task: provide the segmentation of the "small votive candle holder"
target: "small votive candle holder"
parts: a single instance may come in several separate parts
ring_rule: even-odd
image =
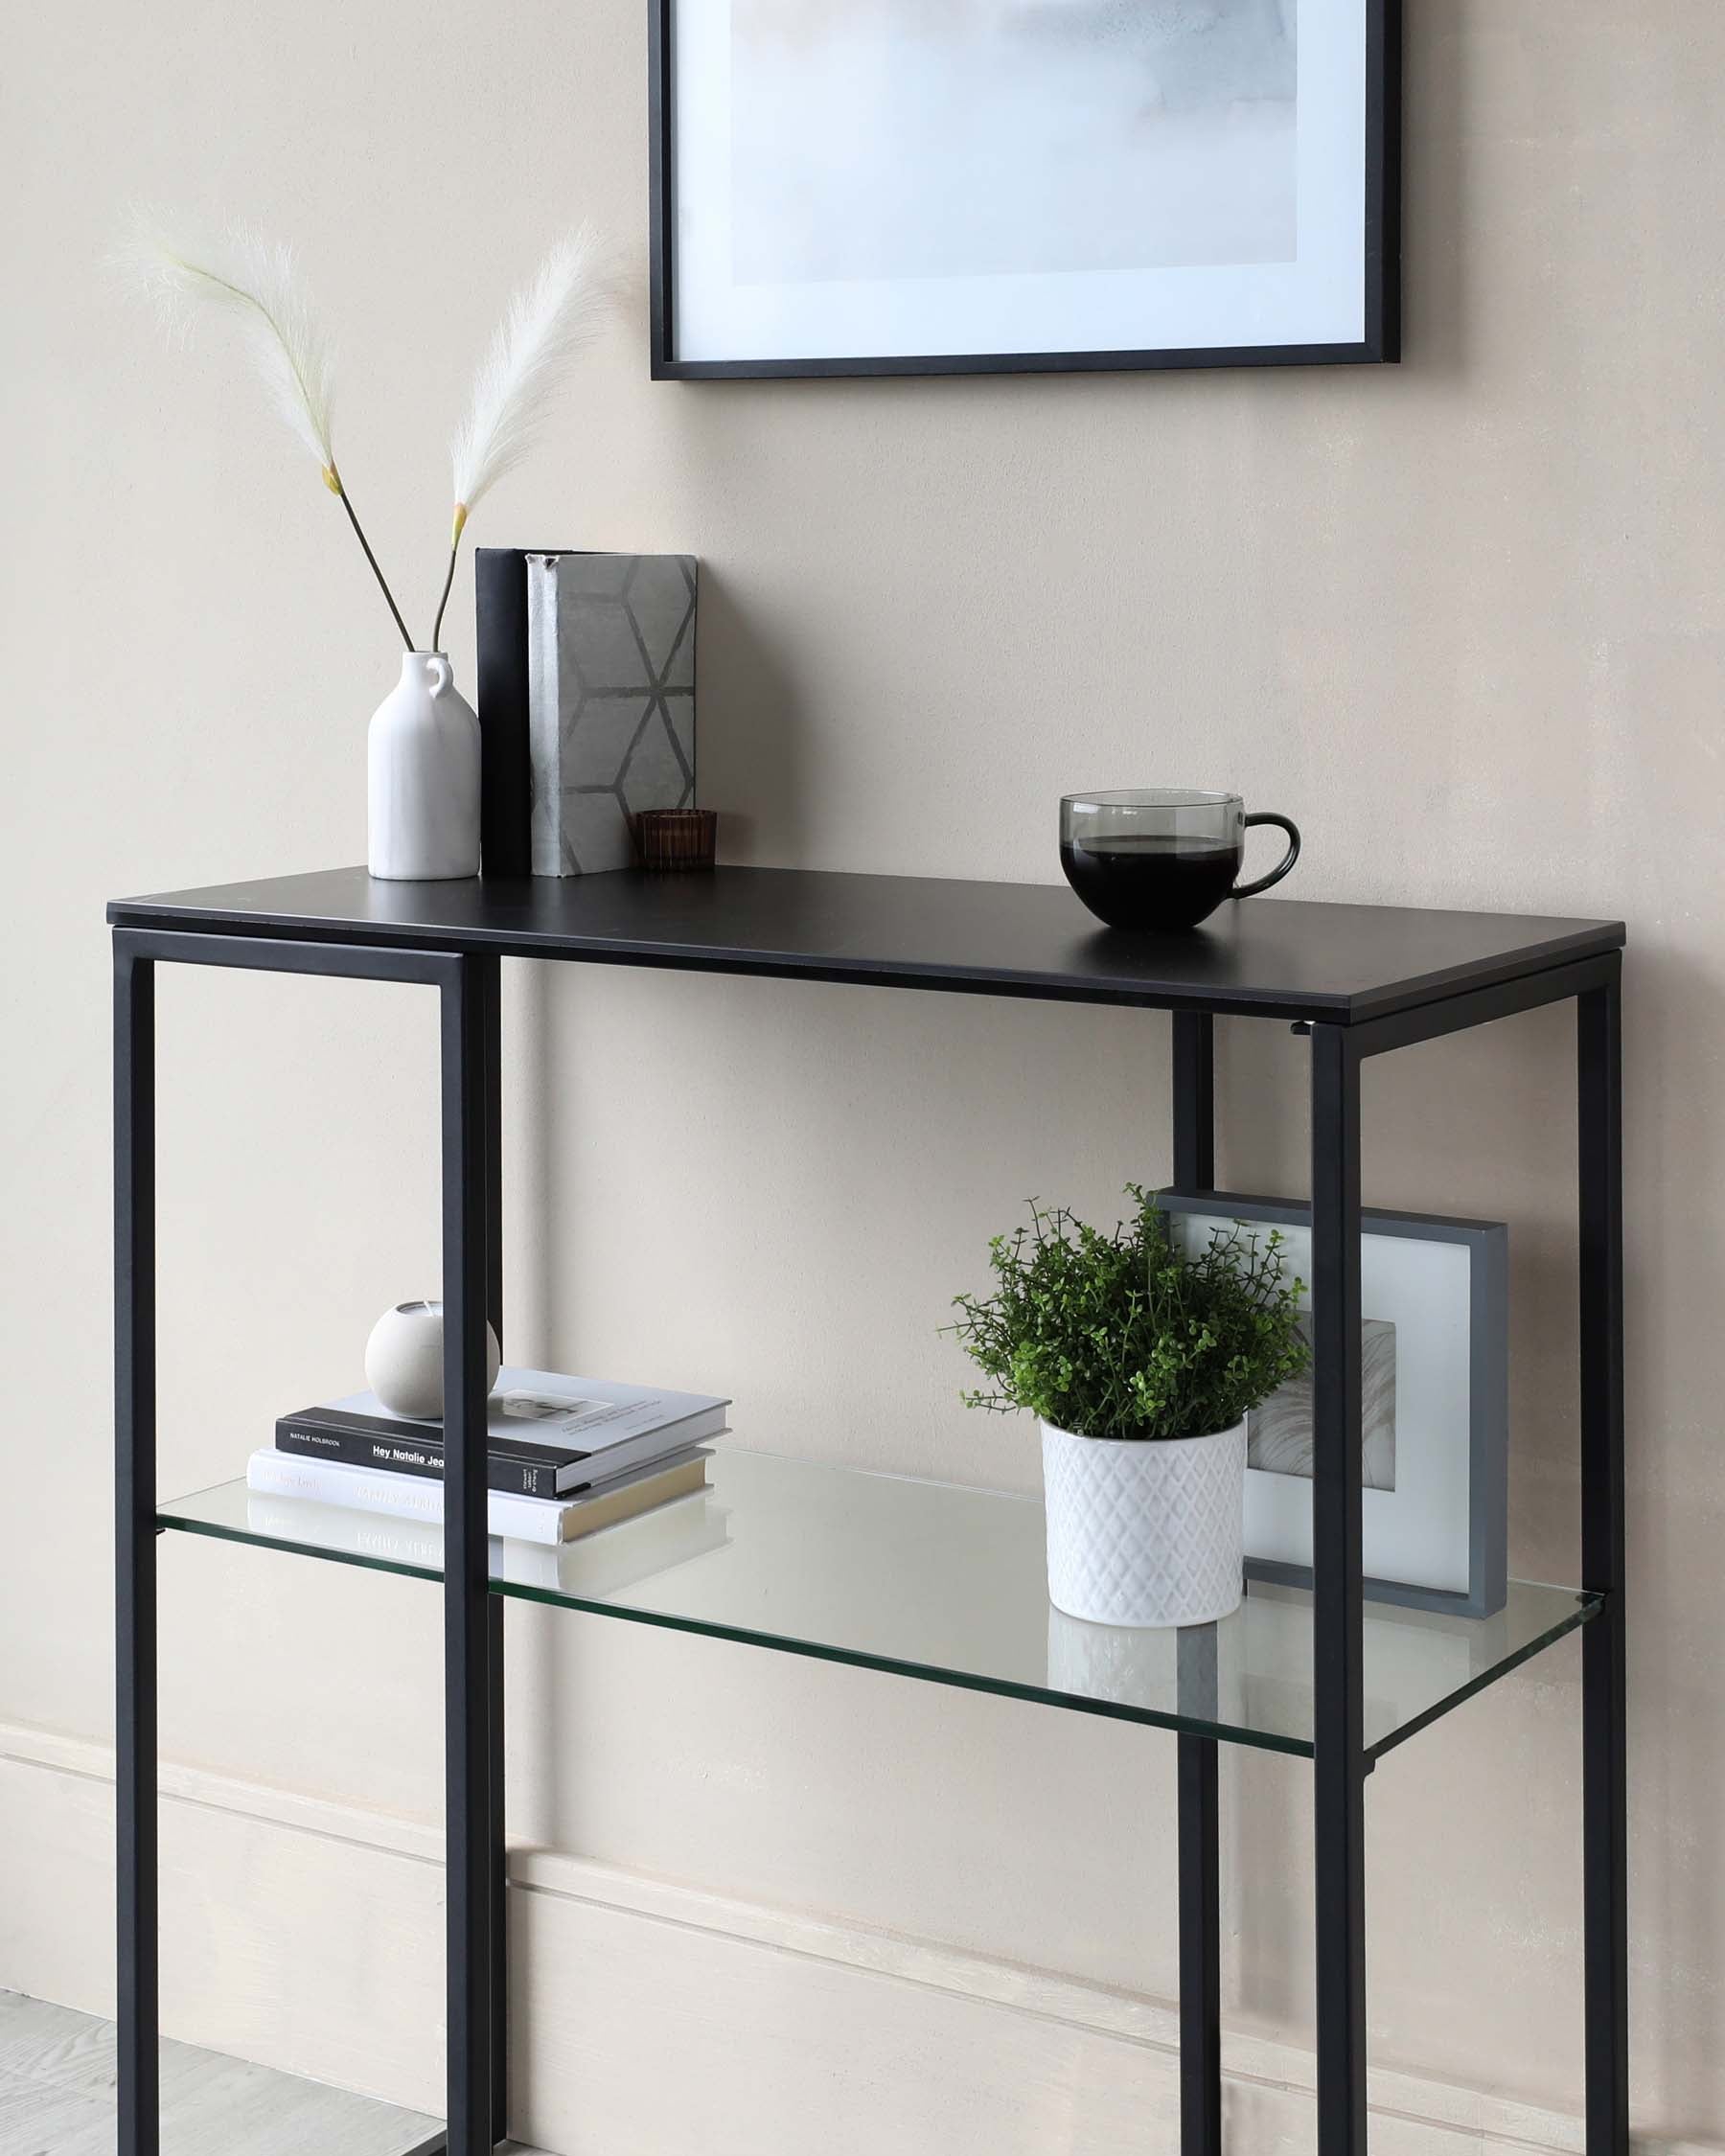
[[[652,872],[678,872],[713,868],[716,857],[717,812],[709,810],[678,809],[636,812],[630,820],[639,865]]]

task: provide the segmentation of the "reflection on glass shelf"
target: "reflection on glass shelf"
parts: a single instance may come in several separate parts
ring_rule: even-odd
[[[709,1489],[558,1549],[494,1540],[489,1545],[494,1591],[537,1601],[683,1629],[1308,1755],[1313,1748],[1310,1595],[1302,1590],[1254,1584],[1240,1612],[1218,1625],[1177,1632],[1101,1627],[1066,1617],[1047,1603],[1040,1501],[723,1447],[709,1461]],[[1379,1754],[1593,1616],[1598,1600],[1569,1589],[1515,1582],[1500,1614],[1484,1620],[1368,1604],[1364,1622],[1366,1743]],[[161,1508],[163,1525],[417,1576],[441,1576],[441,1529],[304,1501],[257,1496],[234,1481]]]

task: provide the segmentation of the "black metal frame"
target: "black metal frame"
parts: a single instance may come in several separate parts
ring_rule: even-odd
[[[489,1593],[485,1471],[486,1316],[501,1317],[499,963],[494,956],[118,928],[114,932],[116,1313],[118,2099],[120,2156],[159,2156],[156,1764],[154,970],[162,962],[425,984],[439,992],[446,1400],[445,1648],[448,2079],[447,2147],[457,2156],[480,2156],[505,2136],[507,2030],[501,1603]]]
[[[675,0],[649,0],[650,373],[654,379],[708,380],[1180,370],[1219,367],[1394,363],[1401,356],[1402,0],[1367,0],[1367,61],[1364,336],[1360,341],[1329,344],[1046,353],[690,361],[676,357],[674,252],[676,199],[673,82]]]
[[[1184,1732],[1177,1737],[1180,2006],[1183,2156],[1221,2156],[1219,1752],[1217,1739]],[[1215,1189],[1214,1117],[1214,1019],[1208,1013],[1178,1011],[1172,1015],[1172,1116],[1175,1184],[1197,1195]],[[1183,1708],[1186,1668],[1181,1664]],[[1214,1627],[1195,1628],[1214,1639]]]
[[[120,2156],[157,2156],[154,967],[162,961],[385,980],[434,986],[440,995],[447,1395],[449,1484],[445,1555],[449,2150],[481,2156],[504,2136],[507,2053],[502,1604],[488,1593],[482,1447],[486,1314],[500,1324],[502,1296],[499,961],[494,953],[122,927],[114,931]],[[1604,1599],[1601,1614],[1582,1629],[1587,2156],[1627,2156],[1621,953],[1614,951],[1352,1024],[1299,1021],[1310,1035],[1314,1462],[1315,1881],[1319,2144],[1322,2156],[1363,2156],[1367,2144],[1359,1341],[1360,1341],[1360,1088],[1368,1057],[1572,998],[1577,1007],[1582,1587]],[[1178,1740],[1183,2152],[1219,2156],[1222,2145],[1217,1740],[1183,1732]],[[1193,1192],[1214,1189],[1214,1021],[1208,1010],[1172,1010],[1174,1173]],[[1203,1627],[1182,1637],[1181,1697],[1197,1712],[1214,1680],[1214,1629]]]

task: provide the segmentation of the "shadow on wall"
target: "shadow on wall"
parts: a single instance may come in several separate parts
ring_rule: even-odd
[[[1725,2089],[1717,2077],[1720,2004],[1725,1998],[1725,1838],[1702,1793],[1716,1789],[1725,1754],[1718,1728],[1719,1638],[1725,1627],[1725,1576],[1717,1562],[1718,1506],[1697,1502],[1689,1443],[1716,1444],[1718,1380],[1717,1284],[1725,1275],[1725,1228],[1714,1204],[1690,1203],[1702,1130],[1717,1123],[1715,1055],[1697,1016],[1719,1009],[1717,970],[1639,936],[1633,917],[1623,996],[1625,1131],[1624,1186],[1625,1397],[1632,2026],[1650,2060],[1668,2107],[1662,2124],[1709,2145],[1720,2141]],[[1685,1243],[1675,1244],[1668,1213],[1683,1206]],[[1640,1942],[1658,1939],[1657,1958]]]
[[[718,809],[720,859],[734,864],[795,865],[802,861],[807,825],[806,714],[791,671],[727,577],[702,562],[698,627],[698,798],[702,806]]]
[[[516,1165],[506,1210],[506,1361],[564,1369],[582,1358],[569,1315],[574,1305],[564,1226],[583,1190],[578,1077],[559,1063],[552,998],[578,986],[583,969],[531,963],[511,967],[514,1046],[507,1062],[517,1075],[505,1112],[505,1143]],[[791,672],[724,574],[701,561],[697,626],[697,801],[720,812],[720,860],[734,864],[796,864],[805,845],[806,716]],[[533,1623],[530,1683],[540,1691],[539,1711],[521,1724],[555,1732],[568,1716],[576,1668],[567,1627],[542,1612],[518,1624]],[[564,1818],[557,1744],[547,1743],[536,1761],[533,1780],[546,1822]]]
[[[1477,155],[1469,124],[1469,80],[1473,55],[1465,11],[1412,9],[1406,18],[1404,152],[1404,370],[1458,377],[1466,369],[1475,296],[1468,283],[1473,255],[1466,239],[1491,222],[1490,212],[1472,213],[1470,157]]]

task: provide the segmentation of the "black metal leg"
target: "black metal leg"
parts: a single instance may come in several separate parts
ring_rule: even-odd
[[[1183,1733],[1177,1739],[1180,1892],[1180,1982],[1182,2099],[1182,2156],[1220,2156],[1222,2145],[1220,2002],[1218,1746],[1215,1740]],[[1182,1713],[1216,1714],[1216,1628],[1211,1624],[1182,1631],[1178,1642],[1178,1696]]]
[[[1582,1632],[1585,1944],[1586,2156],[1625,2156],[1628,2149],[1623,1374],[1622,1365],[1622,1086],[1621,991],[1616,978],[1577,998],[1580,1291],[1580,1404],[1582,1487],[1582,1585],[1605,1597],[1604,1609]]]
[[[1191,1196],[1214,1189],[1214,1021],[1208,1012],[1176,1011],[1173,1015],[1173,1092],[1174,1182],[1180,1191]]]
[[[156,1665],[154,964],[117,947],[114,961],[114,1174],[115,1216],[117,1925],[118,2156],[156,2156],[159,2148],[157,1893],[157,1669]]]
[[[491,1955],[490,1986],[493,2140],[499,2143],[507,2137],[508,2081],[508,1981],[504,1603],[498,1595],[488,1595],[488,1642],[490,1676],[489,1739],[491,1820]],[[485,1026],[485,1175],[487,1197],[487,1314],[500,1342],[505,1341],[503,1311],[500,962],[494,957],[474,960],[476,978],[482,983],[487,1004]]]
[[[488,2156],[493,2145],[491,1914],[494,1887],[491,1788],[493,1743],[490,1708],[492,1651],[487,1540],[485,1324],[491,1248],[488,1238],[488,1021],[492,1007],[478,962],[463,958],[441,994],[445,1442],[445,1648],[448,2055],[448,2128],[450,2156]]]
[[[1220,1977],[1218,1753],[1216,1740],[1184,1733],[1177,1738],[1179,1847],[1182,2156],[1221,2156]],[[1195,1195],[1214,1187],[1213,1020],[1207,1012],[1176,1012],[1173,1016],[1174,1181],[1183,1192]],[[1182,1705],[1187,1696],[1186,1668],[1194,1648],[1208,1640],[1213,1695],[1214,1628],[1200,1628],[1199,1635],[1180,1640]]]
[[[492,2142],[500,2144],[508,2135],[508,1870],[505,1836],[505,1671],[504,1607],[502,1596],[488,1594],[488,1649],[490,1675],[490,1709],[488,1739],[492,1846],[490,1870],[491,1919],[490,2027]]]
[[[1312,1316],[1314,1361],[1313,1614],[1319,2146],[1324,2156],[1363,2156],[1367,2146],[1363,1700],[1362,1642],[1361,1365],[1359,1050],[1345,1028],[1320,1023],[1312,1031]]]

